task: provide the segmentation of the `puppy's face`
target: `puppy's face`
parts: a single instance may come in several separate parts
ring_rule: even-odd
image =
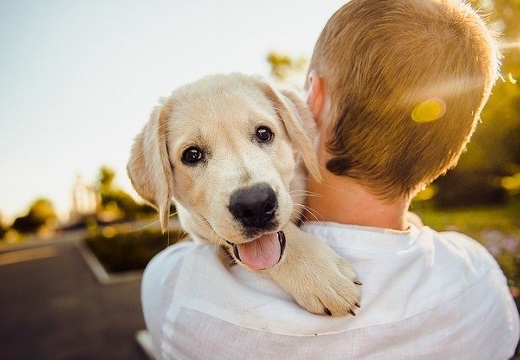
[[[195,237],[226,245],[237,260],[252,268],[265,268],[275,265],[283,256],[284,243],[283,233],[278,231],[290,221],[294,207],[293,200],[301,201],[301,193],[291,198],[290,190],[301,175],[296,159],[301,156],[309,168],[312,146],[300,119],[301,107],[275,91],[266,84],[241,74],[208,77],[176,90],[154,114],[134,145],[128,168],[130,177],[137,191],[146,199],[157,206],[164,217],[170,197],[174,198],[183,227]]]
[[[167,151],[173,172],[173,194],[175,201],[190,213],[196,221],[207,222],[218,237],[237,244],[248,242],[268,232],[275,232],[290,219],[293,207],[289,191],[289,185],[295,174],[295,155],[283,124],[270,101],[260,89],[248,87],[236,82],[223,84],[219,78],[195,83],[174,95],[175,100],[167,123]]]

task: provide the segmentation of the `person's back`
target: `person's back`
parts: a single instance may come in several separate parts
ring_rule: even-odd
[[[519,335],[517,310],[508,289],[505,277],[490,254],[475,241],[456,233],[438,233],[408,218],[406,214],[411,200],[417,192],[456,163],[474,129],[497,74],[498,56],[493,37],[481,20],[472,10],[456,1],[431,0],[351,0],[332,17],[319,39],[311,62],[308,104],[316,119],[319,134],[316,140],[324,181],[320,184],[309,180],[309,191],[317,195],[309,197],[307,219],[314,215],[324,222],[307,222],[302,228],[322,239],[353,265],[363,285],[361,307],[355,317],[332,318],[308,314],[274,283],[260,273],[253,273],[238,267],[224,268],[218,260],[214,247],[187,243],[168,248],[150,263],[143,278],[143,310],[159,357],[182,359],[317,359],[505,359],[513,355]]]

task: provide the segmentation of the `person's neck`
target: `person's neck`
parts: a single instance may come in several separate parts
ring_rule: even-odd
[[[400,198],[390,201],[380,199],[355,180],[341,176],[336,176],[327,172],[324,176],[323,182],[318,183],[311,179],[308,184],[307,210],[303,217],[308,221],[314,220],[335,222],[345,224],[375,227],[398,230],[406,230],[409,226],[406,215],[410,203],[408,199]]]

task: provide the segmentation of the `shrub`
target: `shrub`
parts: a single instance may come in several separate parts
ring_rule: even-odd
[[[163,234],[158,230],[144,230],[124,232],[116,232],[115,228],[111,227],[106,227],[100,232],[88,236],[85,241],[88,246],[96,256],[108,272],[120,272],[134,270],[144,269],[149,261],[158,253],[168,246],[178,242],[186,233],[181,230],[171,230],[167,233]]]
[[[500,187],[499,180],[503,174],[482,171],[476,172],[453,171],[434,181],[437,188],[437,192],[434,198],[434,203],[438,208],[443,209],[461,207],[504,204],[507,198],[507,194],[504,188]]]

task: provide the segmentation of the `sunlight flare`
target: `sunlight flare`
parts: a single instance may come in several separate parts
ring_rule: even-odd
[[[446,104],[442,99],[438,98],[430,98],[417,104],[414,108],[411,114],[412,120],[418,123],[424,123],[434,121],[438,119],[443,116],[446,110]]]
[[[520,41],[513,41],[509,42],[505,42],[500,44],[500,48],[503,50],[507,49],[520,48]]]

